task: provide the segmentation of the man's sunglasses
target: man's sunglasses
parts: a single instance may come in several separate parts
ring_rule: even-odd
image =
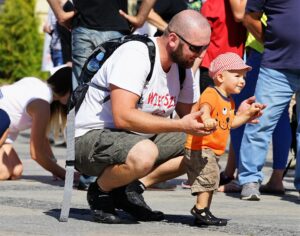
[[[171,31],[170,32],[170,33],[174,33],[175,34],[184,42],[188,45],[190,50],[195,53],[199,54],[205,50],[208,46],[208,45],[197,46],[192,44],[182,37],[182,36],[175,32]]]

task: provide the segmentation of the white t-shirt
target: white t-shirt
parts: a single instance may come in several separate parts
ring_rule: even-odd
[[[44,100],[50,104],[53,99],[52,92],[48,85],[44,82],[37,78],[31,77],[26,77],[10,85],[5,85],[0,88],[0,108],[6,111],[10,117],[11,123],[9,129],[8,140],[7,138],[6,143],[11,143],[16,139],[19,132],[26,129],[31,128],[32,123],[32,119],[28,113],[26,109],[28,104],[34,100],[39,99]]]
[[[93,83],[106,88],[111,84],[134,93],[140,96],[142,93],[142,103],[137,105],[139,109],[145,112],[164,117],[169,117],[173,112],[178,101],[184,103],[192,104],[196,102],[200,96],[199,87],[199,81],[193,77],[191,69],[186,70],[186,77],[183,84],[183,87],[180,91],[180,83],[177,63],[172,65],[169,72],[165,73],[161,65],[159,50],[157,45],[156,38],[150,38],[155,42],[156,50],[155,62],[152,75],[148,85],[145,88],[145,82],[150,70],[150,63],[147,46],[143,43],[136,41],[126,43],[118,48],[107,60],[99,71],[94,76],[91,81]],[[114,124],[111,110],[111,104],[110,100],[102,104],[101,103],[109,93],[90,86],[84,99],[76,116],[75,123],[76,130],[75,137],[81,136],[93,129],[114,128]]]

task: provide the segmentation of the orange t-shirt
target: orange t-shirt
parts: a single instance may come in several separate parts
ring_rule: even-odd
[[[187,135],[187,139],[185,147],[192,150],[211,149],[216,155],[220,155],[224,153],[226,148],[227,141],[232,122],[234,118],[234,112],[235,106],[234,102],[232,98],[224,97],[216,88],[210,87],[204,91],[196,105],[200,109],[201,104],[208,103],[211,107],[211,117],[217,119],[217,127],[216,131],[209,135],[205,136],[201,136]]]

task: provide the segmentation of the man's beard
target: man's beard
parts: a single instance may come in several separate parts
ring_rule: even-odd
[[[194,61],[191,62],[191,61],[186,60],[183,56],[183,45],[184,44],[180,43],[177,49],[173,52],[171,52],[170,56],[173,62],[178,64],[179,66],[183,68],[188,69],[192,67],[194,63]]]

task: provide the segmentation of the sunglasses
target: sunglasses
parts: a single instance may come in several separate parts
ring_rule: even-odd
[[[204,45],[198,46],[192,44],[182,37],[182,36],[175,32],[171,31],[170,32],[170,33],[174,33],[175,34],[184,42],[188,45],[190,50],[195,53],[199,54],[205,50],[207,49],[208,45]]]

